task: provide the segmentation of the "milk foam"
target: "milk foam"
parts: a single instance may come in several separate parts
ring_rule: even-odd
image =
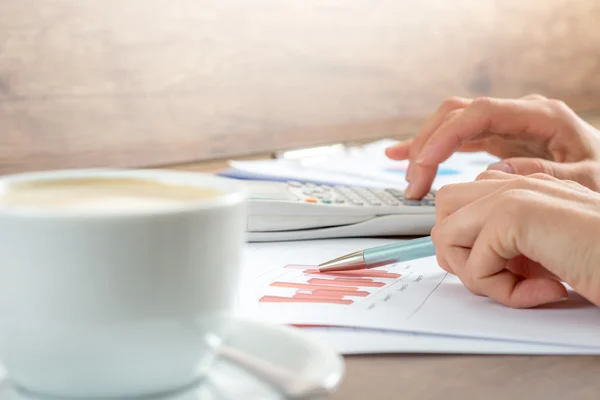
[[[161,210],[172,208],[218,195],[215,189],[172,184],[149,180],[117,178],[86,178],[84,179],[67,179],[47,181],[38,181],[14,184],[0,189],[0,206],[4,205],[29,208],[67,210],[90,212],[111,212]]]

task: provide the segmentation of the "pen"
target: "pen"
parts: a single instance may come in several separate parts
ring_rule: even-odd
[[[416,259],[435,255],[435,249],[430,236],[420,238],[358,251],[328,261],[319,265],[319,272],[333,272],[373,268],[394,263],[410,261]]]

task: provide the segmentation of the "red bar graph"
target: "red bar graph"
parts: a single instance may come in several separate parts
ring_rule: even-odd
[[[400,278],[401,274],[378,270],[353,270],[351,271],[331,272],[327,272],[326,276],[327,275],[333,276],[350,277],[365,277],[384,278],[395,279]],[[308,269],[304,271],[308,274],[319,275],[325,275],[317,269]]]
[[[271,287],[280,289],[294,289],[286,294],[277,293],[262,296],[258,301],[265,303],[315,303],[341,305],[350,305],[361,298],[369,297],[372,291],[384,287],[393,280],[400,278],[402,274],[379,270],[361,270],[327,273],[321,273],[315,266],[305,265],[286,265],[285,269],[299,270],[300,273],[288,282],[286,278],[270,283]]]
[[[327,296],[328,295],[333,295],[335,296],[340,295],[356,297],[367,297],[370,293],[366,291],[333,291],[317,289],[315,290],[299,290],[295,292],[298,293],[310,294]]]
[[[385,283],[381,282],[374,282],[370,280],[366,279],[363,280],[355,279],[352,280],[343,278],[325,279],[312,278],[307,281],[312,284],[323,285],[347,286],[350,287],[356,286],[371,287],[382,287],[386,285]]]
[[[280,303],[321,303],[338,304],[349,305],[353,303],[353,300],[325,299],[321,299],[315,298],[309,299],[295,298],[276,296],[263,296],[259,301],[267,303],[271,302]]]
[[[352,292],[360,290],[356,287],[344,287],[328,285],[320,285],[304,283],[284,282],[274,282],[270,284],[270,286],[276,287],[301,289],[314,290],[325,289],[331,291],[343,291],[341,292],[348,291]]]

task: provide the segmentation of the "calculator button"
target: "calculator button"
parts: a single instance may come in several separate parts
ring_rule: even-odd
[[[301,183],[297,181],[289,181],[287,182],[289,186],[293,187],[298,188],[302,187],[302,183]]]
[[[386,191],[391,195],[391,196],[397,200],[402,201],[404,200],[404,197],[403,192],[400,191],[395,189],[390,189]]]
[[[392,189],[390,188],[391,189],[386,189],[387,192],[394,196],[394,197],[399,196],[403,197],[403,192],[400,191],[396,189]]]
[[[404,205],[411,206],[421,206],[422,204],[422,202],[417,200],[411,200],[405,199],[403,202]]]
[[[317,199],[312,197],[307,197],[309,198],[305,198],[305,202],[312,203],[317,203],[318,201]]]
[[[350,202],[354,205],[360,206],[364,205],[364,202],[356,200],[353,200]]]
[[[327,204],[331,204],[332,202],[333,201],[329,199],[325,199],[324,198],[323,203]]]
[[[435,206],[435,201],[433,200],[423,200],[423,204],[427,206]]]
[[[346,203],[345,202],[345,200],[341,198],[337,198],[336,200],[335,198],[335,203],[340,204]]]

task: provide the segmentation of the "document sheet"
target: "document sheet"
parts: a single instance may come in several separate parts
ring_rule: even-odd
[[[565,345],[585,348],[600,347],[600,310],[571,290],[568,300],[535,309],[513,309],[499,304],[488,298],[474,295],[465,288],[458,278],[441,270],[434,256],[373,269],[331,274],[318,273],[317,265],[327,260],[353,251],[394,242],[388,239],[332,239],[324,240],[289,242],[254,243],[248,245],[240,296],[240,311],[243,315],[278,323],[306,326],[348,327],[446,335],[462,338],[492,339],[551,345]]]

